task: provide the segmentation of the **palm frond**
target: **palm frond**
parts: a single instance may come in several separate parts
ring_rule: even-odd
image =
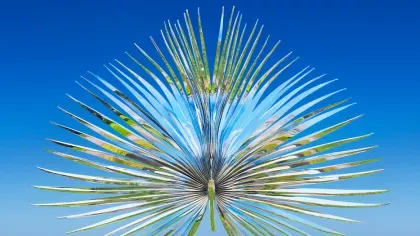
[[[114,81],[118,82],[119,88],[96,74],[89,72],[89,78],[82,77],[87,85],[79,84],[81,88],[102,104],[104,111],[100,111],[70,95],[69,98],[97,119],[97,124],[61,108],[63,112],[88,129],[87,133],[56,123],[54,125],[80,137],[94,147],[48,139],[55,144],[75,154],[52,150],[48,151],[62,158],[116,175],[112,177],[84,175],[39,168],[48,173],[77,180],[101,185],[94,187],[68,187],[34,186],[38,189],[78,194],[107,194],[103,197],[80,201],[34,204],[39,206],[72,207],[103,205],[104,209],[60,217],[70,219],[117,213],[117,215],[69,232],[73,233],[92,229],[120,221],[127,222],[106,235],[129,235],[146,228],[153,235],[195,235],[206,212],[210,212],[211,230],[216,231],[215,216],[216,210],[228,235],[251,234],[263,235],[284,234],[309,235],[294,224],[307,226],[325,233],[342,235],[340,233],[303,219],[299,215],[349,222],[358,221],[311,210],[309,206],[337,207],[344,208],[377,207],[385,204],[369,204],[326,199],[328,197],[379,194],[387,190],[354,190],[311,188],[306,185],[329,183],[373,174],[382,170],[373,170],[343,174],[328,174],[335,171],[372,163],[380,159],[374,159],[325,165],[329,161],[336,160],[371,150],[375,146],[336,151],[332,149],[367,138],[369,134],[313,145],[317,141],[362,117],[358,116],[307,134],[308,129],[352,106],[346,99],[315,109],[320,104],[337,96],[343,89],[312,98],[316,94],[330,86],[335,80],[325,80],[325,75],[315,75],[311,67],[300,68],[297,73],[290,70],[298,58],[289,53],[269,65],[280,42],[271,43],[268,37],[263,40],[263,27],[257,21],[249,32],[241,14],[233,8],[226,25],[223,9],[215,53],[214,64],[210,64],[200,14],[198,10],[198,28],[194,27],[188,11],[184,15],[185,24],[165,22],[161,44],[150,38],[160,58],[153,58],[139,46],[135,46],[142,60],[126,53],[129,59],[126,64],[118,60],[104,67]],[[77,155],[92,156],[86,158]]]

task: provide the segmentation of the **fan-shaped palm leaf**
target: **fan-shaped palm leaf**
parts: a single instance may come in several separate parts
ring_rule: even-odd
[[[72,100],[101,121],[102,125],[92,123],[70,112],[60,108],[63,112],[91,130],[91,135],[60,124],[54,124],[100,147],[88,147],[56,140],[49,140],[60,146],[93,156],[94,160],[52,150],[50,152],[64,158],[103,171],[115,173],[115,178],[68,173],[40,168],[42,171],[82,181],[110,185],[90,188],[35,186],[39,189],[72,193],[109,194],[113,196],[80,201],[38,204],[38,206],[74,207],[79,206],[104,205],[104,209],[66,216],[61,218],[78,218],[120,212],[118,215],[73,231],[78,232],[125,220],[130,221],[109,233],[128,235],[148,227],[153,235],[158,233],[192,235],[197,231],[206,211],[210,211],[211,227],[215,231],[214,210],[218,211],[222,224],[229,235],[248,233],[262,235],[306,233],[292,224],[302,224],[326,233],[341,234],[301,218],[297,214],[350,222],[354,220],[306,209],[308,205],[331,207],[376,207],[384,204],[369,204],[329,200],[322,197],[376,194],[385,190],[352,190],[309,188],[305,185],[328,183],[377,173],[380,169],[346,174],[328,174],[335,171],[374,162],[379,159],[324,165],[325,162],[369,151],[372,147],[330,152],[333,148],[366,138],[369,134],[316,145],[312,143],[360,118],[355,117],[299,138],[294,138],[311,127],[351,106],[347,99],[313,110],[315,106],[343,90],[338,90],[314,99],[310,96],[335,80],[320,82],[324,75],[313,76],[313,69],[306,67],[286,79],[281,79],[281,75],[291,73],[289,68],[297,59],[290,53],[267,66],[279,42],[270,48],[269,37],[261,40],[263,27],[256,23],[248,34],[240,13],[232,11],[225,30],[224,17],[222,13],[214,64],[209,64],[201,21],[198,13],[198,31],[194,28],[188,10],[184,15],[185,25],[167,23],[162,31],[163,47],[151,40],[160,57],[161,65],[136,44],[137,50],[144,56],[143,62],[126,53],[135,66],[131,68],[118,60],[104,67],[121,85],[119,89],[94,73],[88,73],[96,82],[84,78],[89,87],[79,85],[108,109],[107,115],[69,95]],[[166,48],[165,54],[160,47]]]

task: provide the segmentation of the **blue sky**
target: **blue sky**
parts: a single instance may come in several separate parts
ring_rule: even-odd
[[[158,38],[164,20],[181,18],[184,10],[189,9],[194,18],[197,6],[201,9],[208,46],[213,49],[218,27],[221,5],[230,9],[233,4],[244,14],[244,20],[250,24],[258,18],[265,26],[265,35],[270,34],[273,39],[282,39],[281,53],[292,51],[301,57],[301,63],[313,65],[320,72],[339,79],[334,88],[347,88],[346,94],[359,104],[337,119],[363,113],[364,117],[335,137],[345,137],[372,132],[376,134],[360,145],[377,144],[381,147],[363,157],[383,157],[385,161],[375,164],[370,168],[384,168],[385,172],[369,177],[341,183],[338,187],[358,189],[390,189],[391,193],[359,199],[368,202],[392,202],[389,206],[383,208],[352,210],[330,210],[330,212],[364,221],[364,224],[350,224],[322,221],[325,225],[350,235],[406,235],[420,232],[417,213],[420,209],[420,205],[417,201],[420,190],[418,183],[420,176],[419,126],[420,74],[418,67],[420,51],[420,17],[416,3],[403,0],[392,3],[385,1],[292,1],[177,1],[21,1],[3,1],[0,10],[0,78],[1,84],[0,103],[2,111],[0,126],[0,143],[1,163],[0,167],[1,203],[0,220],[1,232],[5,235],[61,235],[65,232],[83,225],[93,220],[56,220],[56,216],[64,215],[77,210],[37,208],[28,204],[34,202],[48,202],[69,200],[69,196],[32,189],[30,185],[53,185],[78,184],[61,178],[48,175],[37,170],[36,166],[62,170],[87,170],[46,153],[43,149],[53,145],[44,140],[49,137],[72,139],[52,125],[48,121],[60,121],[66,124],[75,124],[57,109],[58,105],[80,113],[78,108],[66,97],[65,93],[87,98],[74,82],[88,70],[104,73],[101,65],[117,58],[125,58],[124,51],[135,51],[134,42],[149,51],[154,50],[147,36]],[[208,222],[204,222],[200,230],[201,235],[208,234]],[[99,230],[79,235],[96,235],[107,231]]]

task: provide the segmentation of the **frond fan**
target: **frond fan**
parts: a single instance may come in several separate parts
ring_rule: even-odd
[[[273,42],[263,36],[263,27],[257,22],[250,26],[244,24],[241,14],[233,8],[227,20],[222,13],[218,38],[210,61],[199,11],[195,27],[188,11],[184,12],[184,22],[165,22],[160,41],[151,40],[156,51],[153,57],[136,44],[137,58],[127,52],[127,63],[118,60],[105,66],[109,80],[91,72],[78,84],[102,107],[95,108],[69,95],[70,99],[93,116],[86,119],[61,108],[63,112],[85,127],[86,133],[58,123],[54,124],[92,144],[86,146],[52,139],[48,139],[66,151],[48,150],[55,155],[107,173],[102,176],[69,173],[41,168],[45,172],[73,179],[92,183],[92,187],[67,187],[35,186],[40,189],[66,193],[100,195],[89,200],[39,204],[34,205],[59,207],[104,206],[99,210],[60,217],[69,219],[117,213],[112,217],[70,232],[73,233],[93,229],[120,221],[125,223],[106,235],[129,235],[140,231],[152,235],[195,235],[205,214],[209,211],[211,230],[216,231],[215,217],[219,217],[227,235],[308,235],[300,226],[310,227],[328,234],[343,235],[338,232],[311,222],[303,218],[319,217],[338,221],[353,222],[358,221],[312,210],[311,206],[352,208],[377,207],[385,204],[371,204],[332,200],[341,196],[377,194],[386,190],[350,190],[317,188],[312,185],[341,181],[377,173],[381,169],[359,172],[333,173],[341,170],[371,163],[380,159],[361,160],[337,164],[333,161],[371,150],[374,146],[345,150],[332,150],[337,147],[367,138],[370,134],[319,144],[314,142],[362,117],[357,116],[315,131],[310,128],[352,106],[347,99],[332,101],[343,89],[317,95],[336,80],[326,80],[326,75],[314,75],[313,68],[294,66],[297,59],[290,52],[275,59],[275,51],[281,42]]]

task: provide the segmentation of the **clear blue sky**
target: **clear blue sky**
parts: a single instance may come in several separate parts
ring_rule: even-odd
[[[309,64],[339,80],[335,86],[347,88],[346,95],[351,96],[359,104],[343,115],[347,117],[363,113],[367,115],[335,137],[348,136],[374,132],[374,137],[362,142],[366,145],[377,144],[381,147],[362,157],[383,157],[385,161],[375,164],[371,168],[385,168],[385,172],[378,175],[340,183],[340,187],[359,189],[367,188],[392,190],[387,194],[356,199],[367,202],[393,202],[389,207],[371,209],[331,210],[327,211],[366,222],[360,225],[323,221],[327,226],[350,235],[412,235],[420,232],[417,213],[420,209],[418,200],[420,172],[419,126],[420,78],[419,62],[420,50],[420,6],[413,1],[399,0],[391,4],[386,1],[212,1],[201,2],[193,1],[18,1],[2,1],[0,9],[0,79],[1,83],[0,102],[2,113],[0,117],[1,193],[0,227],[2,235],[59,235],[95,220],[59,220],[54,217],[68,214],[67,209],[32,208],[28,203],[62,201],[70,199],[66,194],[44,192],[31,188],[31,185],[64,185],[77,183],[43,173],[35,168],[37,165],[58,170],[88,170],[46,153],[42,149],[53,145],[43,139],[49,137],[71,139],[68,135],[49,124],[50,119],[68,124],[75,124],[55,107],[59,105],[85,115],[65,96],[66,92],[83,98],[87,98],[74,82],[88,70],[103,74],[102,64],[117,58],[124,58],[124,51],[135,51],[134,41],[148,51],[153,50],[148,35],[158,38],[164,20],[181,18],[184,10],[188,8],[195,18],[196,7],[200,6],[209,47],[213,49],[219,22],[220,9],[224,4],[229,10],[233,4],[244,14],[244,20],[250,23],[259,18],[272,38],[282,40],[281,52],[292,50],[301,57],[301,63]],[[109,231],[108,229],[89,232],[79,235],[96,235]],[[204,222],[200,231],[202,236],[209,230],[208,222]]]

